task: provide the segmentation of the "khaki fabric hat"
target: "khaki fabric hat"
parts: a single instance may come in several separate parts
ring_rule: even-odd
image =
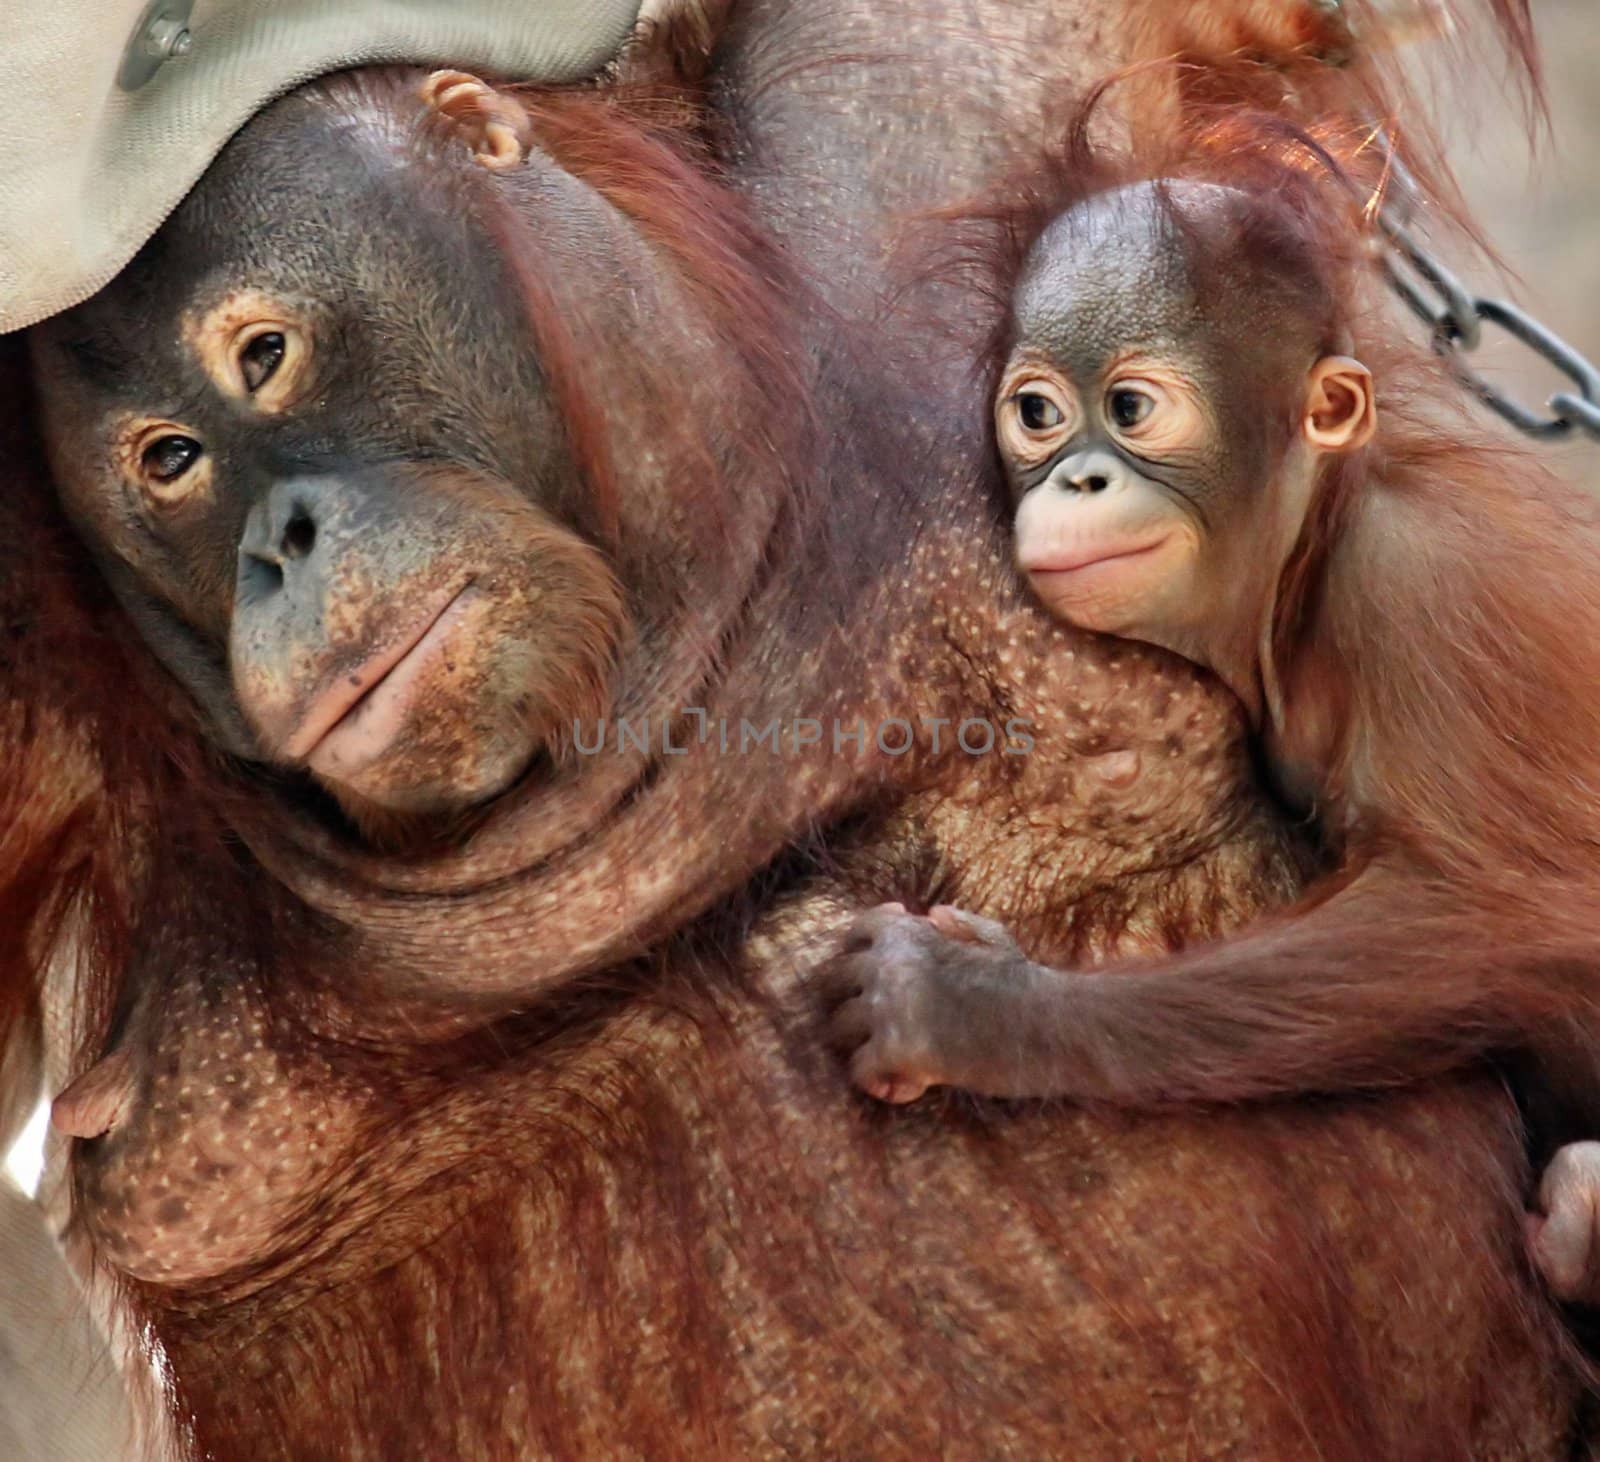
[[[458,66],[516,79],[570,80],[594,73],[616,54],[638,16],[639,0],[0,0],[0,333],[24,327],[88,298],[126,264],[188,191],[232,134],[265,103],[308,79],[352,65],[389,62]]]

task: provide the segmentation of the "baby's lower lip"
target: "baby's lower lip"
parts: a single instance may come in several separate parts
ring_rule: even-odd
[[[1033,561],[1023,562],[1020,566],[1032,578],[1074,573],[1099,565],[1135,557],[1152,552],[1165,544],[1169,535],[1165,534],[1153,539],[1123,544],[1098,545],[1091,549],[1056,554]]]

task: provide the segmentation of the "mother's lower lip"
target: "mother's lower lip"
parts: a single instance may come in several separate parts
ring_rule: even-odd
[[[1170,534],[1165,534],[1145,542],[1109,547],[1098,545],[1092,549],[1062,553],[1032,561],[1019,560],[1019,567],[1031,577],[1069,574],[1100,565],[1141,556],[1156,551],[1168,541]]]
[[[282,748],[285,758],[298,762],[309,758],[319,745],[424,644],[470,589],[470,584],[440,597],[425,617],[419,617],[410,631],[379,650],[353,672],[342,673],[333,684],[315,697],[295,731]]]

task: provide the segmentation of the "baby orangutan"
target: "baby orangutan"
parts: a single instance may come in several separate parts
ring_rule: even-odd
[[[1290,271],[1305,260],[1236,268],[1219,247],[1210,281],[1186,277],[1182,258],[1209,230],[1246,228],[1249,196],[1215,184],[1142,184],[1100,195],[1065,215],[1041,238],[1014,303],[1019,339],[1001,382],[995,416],[997,438],[1014,495],[1016,560],[1040,599],[1057,616],[1081,628],[1161,645],[1215,671],[1264,725],[1279,766],[1326,762],[1326,749],[1294,745],[1306,728],[1285,723],[1270,652],[1278,581],[1305,524],[1323,456],[1365,446],[1376,428],[1372,384],[1367,367],[1343,353],[1332,300]]]
[[[1016,560],[1043,604],[1073,626],[1161,645],[1213,670],[1247,707],[1281,793],[1312,810],[1338,869],[1295,908],[1219,943],[1111,968],[1066,972],[1031,962],[1000,924],[941,906],[924,918],[887,904],[856,921],[824,973],[836,1000],[829,1032],[863,1091],[903,1103],[940,1084],[1005,1098],[1049,1097],[1141,1108],[1378,1088],[1429,1077],[1484,1058],[1511,1057],[1533,1075],[1529,1100],[1553,1116],[1544,1149],[1600,1124],[1600,521],[1593,501],[1502,448],[1438,439],[1404,409],[1378,411],[1370,371],[1352,356],[1360,239],[1302,174],[1257,189],[1178,179],[1130,184],[1089,197],[1050,222],[1029,253],[1012,304],[1011,348],[996,398],[995,430],[1014,498]]]

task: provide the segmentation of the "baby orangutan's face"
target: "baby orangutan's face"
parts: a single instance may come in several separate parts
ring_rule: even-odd
[[[1319,453],[1355,447],[1370,438],[1373,420],[1369,374],[1353,359],[1319,353],[1320,325],[1292,308],[1292,294],[1281,287],[1241,293],[1226,271],[1199,283],[1191,272],[1196,240],[1223,245],[1235,192],[1212,184],[1139,184],[1097,197],[1063,215],[1046,231],[1031,256],[1015,302],[1016,340],[995,404],[997,439],[1016,502],[1015,539],[1018,566],[1050,612],[1080,627],[1167,646],[1232,678],[1228,646],[1252,631],[1303,520]]]

